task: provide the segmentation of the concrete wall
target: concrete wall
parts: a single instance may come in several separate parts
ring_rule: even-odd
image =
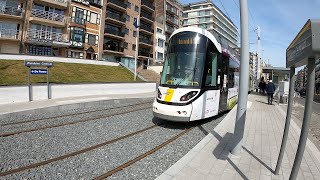
[[[163,66],[148,66],[148,69],[151,70],[152,70],[157,73],[160,74],[161,71],[162,73]]]
[[[60,62],[71,63],[90,64],[100,65],[115,66],[119,66],[119,63],[110,62],[93,60],[80,59],[68,58],[55,57],[39,56],[21,55],[20,55],[1,54],[0,55],[0,60],[39,60],[49,61]]]
[[[121,94],[134,94],[154,92],[156,89],[156,83],[107,83],[105,84],[72,84],[74,85],[66,84],[56,84],[52,85],[52,99],[63,98],[90,96],[103,96]],[[28,86],[13,86],[11,87],[0,87],[0,104],[7,104],[21,102],[28,102]],[[33,100],[47,100],[47,89],[46,85],[38,85],[33,87]]]
[[[19,53],[19,42],[1,41],[0,44],[0,53],[5,53],[12,54],[10,53],[14,54]]]

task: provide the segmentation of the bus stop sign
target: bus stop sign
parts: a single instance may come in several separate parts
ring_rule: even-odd
[[[307,64],[308,58],[315,58],[319,57],[320,51],[320,21],[318,18],[317,20],[309,19],[294,39],[289,46],[286,51],[286,66],[287,68],[292,67],[298,67]]]

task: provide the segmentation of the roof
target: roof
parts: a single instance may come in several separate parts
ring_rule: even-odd
[[[274,72],[272,73],[283,74],[289,74],[290,72],[290,68],[278,67],[263,67],[262,69],[262,73],[270,73]]]
[[[196,27],[182,27],[184,28],[180,28],[176,30],[171,34],[170,38],[174,35],[179,33],[182,32],[188,32],[186,31],[195,32],[201,34],[207,37],[213,42],[217,49],[221,54],[222,51],[221,44],[217,42],[216,38],[208,31],[205,29],[200,28]]]

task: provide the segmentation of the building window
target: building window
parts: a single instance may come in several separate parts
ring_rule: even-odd
[[[124,33],[128,35],[129,33],[129,29],[127,28],[125,28]]]
[[[126,14],[125,16],[126,20],[126,21],[130,22],[130,16]]]
[[[128,49],[128,43],[126,42],[124,42],[124,49]]]
[[[86,34],[86,37],[85,42],[90,45],[97,45],[98,43],[98,36],[91,34]]]
[[[127,2],[127,8],[130,9],[131,7],[131,3],[129,2]]]
[[[164,45],[164,40],[162,39],[158,39],[158,45],[159,47],[163,47]]]
[[[161,33],[162,35],[162,29],[158,28],[157,29],[157,33]]]
[[[157,59],[159,60],[163,60],[163,53],[159,52],[157,54]]]
[[[139,7],[137,6],[135,6],[135,11],[138,12],[139,12]]]
[[[132,46],[132,50],[136,51],[134,50],[136,50],[136,45],[134,43]]]
[[[83,52],[80,52],[68,51],[68,57],[70,58],[74,58],[83,59]]]
[[[87,14],[87,21],[93,24],[100,24],[101,15],[90,11],[88,11]]]
[[[28,49],[28,53],[33,55],[37,55],[50,56],[52,55],[52,48],[47,46],[31,45],[29,45]]]
[[[135,31],[133,31],[133,37],[136,37],[137,36],[137,32]]]

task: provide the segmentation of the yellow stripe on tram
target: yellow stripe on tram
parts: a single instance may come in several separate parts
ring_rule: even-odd
[[[174,93],[174,89],[167,89],[167,90],[164,100],[166,102],[170,102],[172,98]]]

